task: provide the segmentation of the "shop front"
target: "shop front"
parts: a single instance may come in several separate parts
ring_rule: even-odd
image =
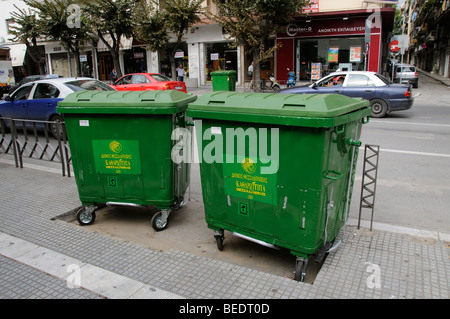
[[[212,43],[205,43],[206,55],[206,80],[211,82],[211,73],[216,71],[229,70],[238,70],[238,63],[237,59],[238,55],[238,51],[230,47],[230,42],[214,42]]]
[[[56,74],[62,77],[73,77],[77,76],[77,67],[75,55],[72,53],[69,54],[65,48],[61,44],[57,43],[53,43],[45,45],[45,50],[47,58],[48,66],[47,65],[49,74]],[[86,77],[91,77],[95,78],[95,71],[93,67],[94,63],[92,50],[82,50],[79,56],[80,62],[79,67],[81,68],[80,72],[81,76]]]
[[[361,71],[365,70],[369,71],[380,72],[383,52],[382,36],[385,20],[390,19],[390,14],[380,12],[381,18],[375,20],[370,29],[366,31],[366,20],[370,17],[370,13],[365,10],[355,10],[351,11],[313,13],[293,21],[286,26],[283,33],[278,33],[276,42],[282,45],[276,54],[276,75],[278,80],[288,80],[287,68],[295,72],[297,80],[313,81],[337,70]],[[365,43],[368,36],[370,40],[369,44]],[[386,27],[393,24],[392,23],[386,23]]]

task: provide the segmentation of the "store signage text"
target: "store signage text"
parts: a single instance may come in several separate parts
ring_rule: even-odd
[[[349,21],[345,21],[348,23],[337,22],[331,26],[320,21],[315,22],[315,21],[300,23],[292,23],[287,25],[285,33],[288,37],[311,36],[340,35],[349,35],[353,34],[364,35],[366,30],[365,29],[365,20],[355,20]]]

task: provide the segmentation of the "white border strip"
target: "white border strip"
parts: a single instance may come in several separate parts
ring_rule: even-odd
[[[73,269],[78,269],[79,273],[79,287],[86,289],[110,299],[185,299],[185,297],[154,287],[112,272],[60,253],[7,234],[0,232],[0,254],[6,257],[53,276],[66,281],[68,289],[77,289],[70,280],[73,278]]]

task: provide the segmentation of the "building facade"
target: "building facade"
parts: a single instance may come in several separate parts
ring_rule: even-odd
[[[298,80],[316,80],[325,74],[338,70],[367,70],[381,73],[383,69],[383,62],[388,54],[387,49],[388,39],[392,30],[397,1],[372,1],[348,0],[344,1],[320,0],[314,0],[310,8],[306,10],[310,14],[294,16],[292,21],[282,32],[277,35],[276,41],[281,44],[281,48],[276,52],[276,70],[277,78],[287,80],[287,69],[294,71]]]
[[[320,62],[320,75],[341,68],[356,70],[368,70],[381,72],[383,68],[383,57],[387,56],[388,33],[392,30],[396,1],[348,0],[339,1],[331,0],[315,0],[307,11],[310,14],[293,16],[291,22],[270,42],[282,44],[280,48],[271,58],[261,62],[261,78],[267,78],[273,73],[277,79],[283,80],[287,79],[287,68],[294,71],[298,80],[310,78],[316,76],[317,66]],[[207,20],[203,20],[189,29],[180,48],[175,54],[176,62],[184,67],[186,74],[185,80],[188,87],[199,87],[211,81],[211,72],[219,70],[236,70],[238,85],[248,80],[246,72],[252,60],[241,47],[231,47],[232,41],[220,26]],[[120,63],[122,74],[145,71],[161,73],[172,76],[168,56],[146,50],[144,45],[131,38],[121,38]],[[21,8],[26,7],[22,0],[1,0],[0,21],[6,21],[0,28],[0,39],[3,45],[10,46],[13,57],[17,80],[26,75],[39,73],[33,62],[27,57],[25,45],[12,43],[8,30],[11,20],[10,12],[15,11],[14,4]],[[113,67],[112,56],[100,39],[97,43],[91,43],[86,45],[80,57],[83,76],[88,76],[105,81],[110,81],[109,75]],[[75,74],[75,58],[69,54],[59,42],[39,42],[39,49],[46,73],[70,76]],[[211,0],[206,0],[202,2],[206,10],[214,12],[216,8]],[[369,29],[365,26],[368,19],[372,21]]]
[[[409,46],[406,54],[406,58],[409,63],[415,65],[420,69],[446,77],[450,77],[450,0],[405,0],[401,8],[404,21],[405,21],[404,27],[405,31],[409,38]]]

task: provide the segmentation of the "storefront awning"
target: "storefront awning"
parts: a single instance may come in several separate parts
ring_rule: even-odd
[[[121,36],[120,45],[120,49],[123,50],[128,50],[132,48],[133,39],[132,37],[128,38],[124,37],[126,36]],[[98,52],[102,52],[109,51],[108,47],[105,44],[100,38],[98,41],[97,48]],[[108,34],[104,34],[103,36],[106,41],[112,46],[113,42],[111,36]]]
[[[27,49],[25,44],[15,44],[7,46],[10,48],[10,55],[13,67],[23,66],[25,56],[26,52]]]

